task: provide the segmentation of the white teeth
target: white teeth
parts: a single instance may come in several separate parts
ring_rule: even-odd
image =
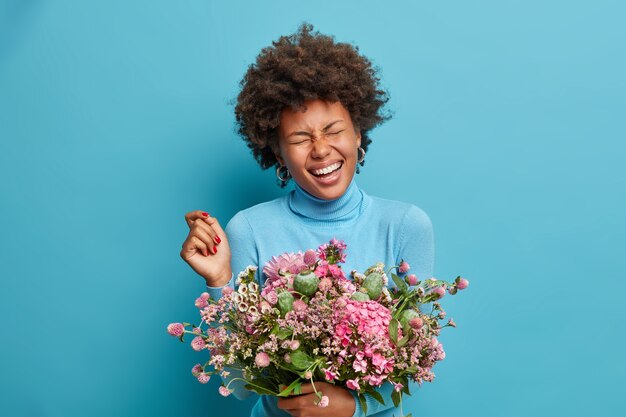
[[[339,168],[341,166],[341,162],[337,162],[337,163],[331,165],[325,168],[311,171],[314,175],[324,175],[332,172]]]

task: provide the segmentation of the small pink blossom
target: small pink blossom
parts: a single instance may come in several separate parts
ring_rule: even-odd
[[[460,290],[466,289],[468,287],[469,283],[469,281],[463,278],[460,278],[456,280],[456,287]]]
[[[220,386],[218,390],[221,395],[225,397],[229,396],[231,393],[231,391],[229,389],[222,385],[223,386]]]
[[[332,287],[332,282],[330,278],[325,277],[321,279],[318,285],[318,289],[322,292],[325,293],[331,289]]]
[[[306,371],[304,375],[305,380],[306,379],[310,379],[308,380],[312,379],[313,375],[311,371]]]
[[[210,297],[209,293],[207,292],[203,292],[200,296],[200,298],[205,299],[203,300],[208,300]]]
[[[398,383],[392,382],[393,386],[394,384],[394,390],[397,392],[399,392],[403,389],[404,385],[400,383]]]
[[[257,367],[262,368],[269,366],[270,362],[270,358],[268,354],[265,352],[258,352],[255,358],[255,363]]]
[[[358,378],[356,379],[351,379],[346,381],[346,387],[352,390],[360,390],[360,387],[358,382]]]
[[[410,267],[410,266],[406,261],[402,261],[399,266],[398,268],[398,272],[403,274],[409,271]]]
[[[438,296],[438,299],[442,298],[445,294],[446,292],[444,287],[442,286],[437,286],[439,287],[435,287],[432,291],[432,293]]]
[[[289,354],[285,354],[283,358],[284,359],[286,363],[290,364],[291,362],[291,356]]]
[[[183,324],[179,323],[170,323],[167,328],[167,332],[171,335],[175,337],[179,337],[184,334],[184,328]]]
[[[322,396],[322,397],[318,405],[318,406],[324,408],[322,407],[327,407],[329,403],[329,398],[326,396]]]
[[[200,374],[204,372],[203,368],[201,364],[197,364],[193,366],[192,371],[191,371],[193,376],[197,377]]]
[[[291,350],[297,350],[300,346],[300,344],[299,340],[294,340],[289,343],[289,346]]]
[[[409,321],[409,325],[414,329],[420,329],[423,325],[423,320],[419,317],[415,317]]]
[[[305,302],[300,299],[298,299],[293,302],[293,310],[297,312],[302,312],[306,311],[308,306],[307,305]]]
[[[210,375],[207,375],[209,374],[203,372],[198,375],[197,374],[197,379],[200,383],[204,384],[208,383],[210,379]]]
[[[452,327],[456,327],[456,324],[453,319],[449,319],[448,323],[447,324]]]
[[[201,336],[196,336],[191,342],[191,347],[196,351],[200,351],[206,347],[206,344],[204,340]]]
[[[313,265],[317,260],[317,255],[315,251],[311,249],[309,249],[304,253],[303,260],[306,265]]]
[[[326,380],[328,381],[332,381],[336,379],[337,377],[337,375],[333,372],[326,369],[324,369],[325,377]]]
[[[200,309],[202,309],[208,306],[208,304],[207,299],[203,298],[204,297],[200,297],[195,300],[195,306]]]
[[[409,284],[407,285],[413,286],[417,285],[418,281],[419,283],[417,276],[414,274],[410,274],[406,276],[405,281]]]
[[[229,286],[226,286],[222,288],[222,293],[224,296],[231,295],[234,291],[234,289],[233,288]]]

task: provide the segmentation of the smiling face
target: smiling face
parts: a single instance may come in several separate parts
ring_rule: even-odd
[[[358,156],[358,149],[361,143],[361,135],[354,127],[349,113],[340,102],[329,102],[317,99],[305,102],[307,109],[304,111],[287,108],[281,111],[279,133],[279,152],[276,156],[281,165],[286,165],[297,184],[313,196],[327,200],[337,199],[344,194],[354,175]]]

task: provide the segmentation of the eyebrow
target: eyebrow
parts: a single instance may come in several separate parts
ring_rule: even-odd
[[[293,132],[292,132],[288,135],[285,137],[290,137],[294,135],[311,135],[311,133],[306,131],[295,131]],[[335,124],[339,122],[343,122],[343,119],[339,119],[333,121],[328,124],[321,130],[326,131],[329,129]]]

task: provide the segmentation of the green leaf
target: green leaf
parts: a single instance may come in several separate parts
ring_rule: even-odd
[[[290,354],[292,365],[298,370],[306,370],[314,364],[314,360],[308,355],[304,352],[300,350],[296,350]]]
[[[257,394],[264,395],[274,395],[276,394],[272,391],[268,389],[259,386],[248,384],[247,384],[243,387],[245,388],[252,391],[256,392]]]
[[[301,383],[300,379],[296,379],[287,387],[281,391],[278,395],[280,397],[285,397],[289,396],[298,386],[298,390],[300,390],[301,386],[302,383]]]
[[[399,289],[403,291],[406,291],[408,288],[407,284],[397,275],[392,273],[392,278],[394,282],[398,288]]]
[[[401,393],[397,391],[394,389],[391,396],[392,398],[393,403],[396,408],[399,406],[401,398]]]
[[[292,329],[282,328],[280,328],[275,334],[279,340],[284,340],[288,337],[292,335],[293,331]]]
[[[378,392],[374,390],[373,390],[369,392],[371,396],[384,406],[385,404],[385,402],[381,394]]]
[[[397,344],[398,332],[399,322],[397,319],[393,319],[390,321],[389,328],[389,335],[394,344]]]
[[[412,417],[412,413],[410,413],[406,416],[404,417]]]
[[[402,347],[408,343],[410,336],[411,335],[407,334],[398,341],[397,345],[398,347]]]
[[[367,403],[364,395],[362,394],[358,394],[358,398],[361,406],[362,412],[363,410],[363,415],[367,415]]]

